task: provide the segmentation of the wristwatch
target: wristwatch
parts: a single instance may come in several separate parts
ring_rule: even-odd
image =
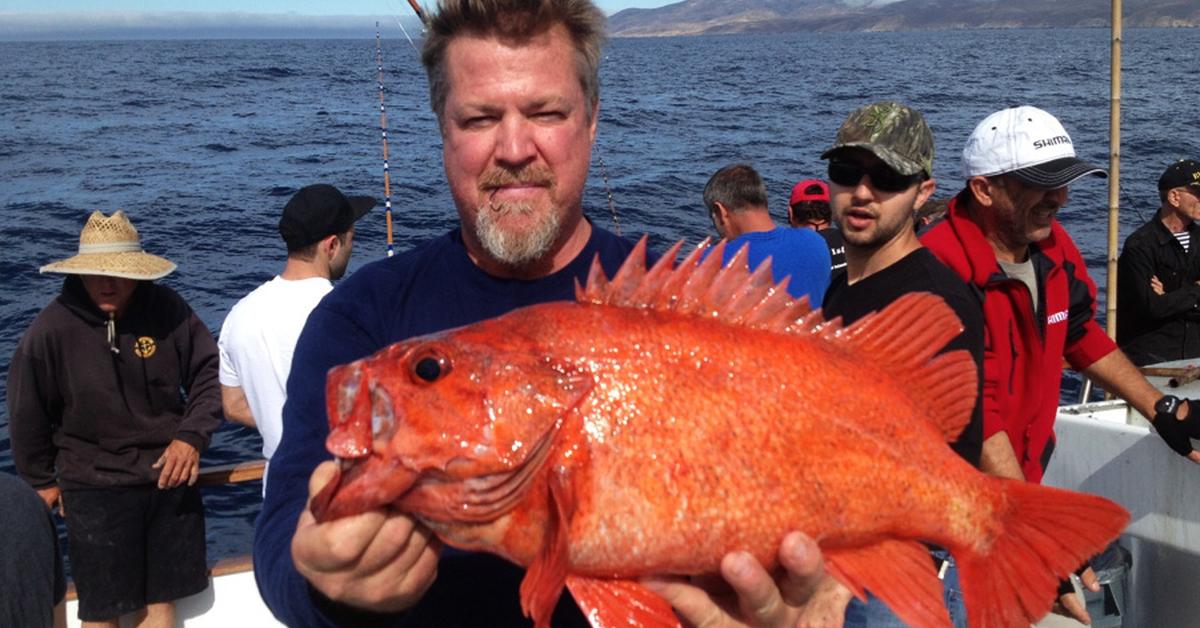
[[[1174,416],[1181,402],[1180,399],[1172,395],[1165,395],[1157,401],[1154,407],[1157,416],[1161,416],[1165,415]]]

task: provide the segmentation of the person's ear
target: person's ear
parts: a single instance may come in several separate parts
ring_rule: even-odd
[[[980,205],[986,207],[991,207],[995,202],[995,198],[993,186],[993,181],[986,177],[980,176],[976,176],[968,179],[967,186],[973,196]],[[998,178],[995,184],[999,184]]]
[[[341,245],[341,241],[336,234],[327,236],[321,240],[320,245],[321,250],[327,257],[331,259],[334,257]]]
[[[915,200],[914,209],[918,209],[923,206],[934,193],[936,190],[936,180],[931,177],[931,178],[926,179],[920,183],[917,196]]]

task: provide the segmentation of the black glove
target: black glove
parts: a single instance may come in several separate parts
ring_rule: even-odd
[[[1197,411],[1196,406],[1188,402],[1189,415],[1185,422],[1177,419],[1177,410],[1182,402],[1178,398],[1168,395],[1158,401],[1155,406],[1154,428],[1169,447],[1182,456],[1186,456],[1194,450],[1189,439],[1196,431],[1198,422],[1196,417]]]
[[[1185,399],[1189,412],[1188,417],[1180,423],[1184,426],[1185,434],[1194,439],[1200,439],[1200,402],[1195,403],[1191,400]]]

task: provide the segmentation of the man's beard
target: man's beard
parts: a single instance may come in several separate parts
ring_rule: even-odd
[[[559,212],[552,208],[539,218],[526,231],[516,232],[506,229],[501,223],[505,216],[511,213],[523,217],[533,216],[536,210],[526,203],[488,203],[477,209],[475,220],[475,233],[482,246],[492,257],[508,266],[521,267],[537,261],[550,251],[561,233],[562,223]]]
[[[548,169],[536,168],[527,168],[515,173],[502,170],[491,171],[485,176],[481,188],[489,199],[476,210],[474,224],[475,235],[486,252],[495,259],[510,267],[523,267],[538,261],[550,251],[562,233],[562,217],[558,207],[553,202],[539,218],[537,208],[527,203],[515,203],[497,202],[491,198],[494,186],[514,182],[549,182],[551,195],[555,189],[553,176]],[[528,229],[518,232],[505,228],[501,222],[511,214],[521,220],[534,219]]]

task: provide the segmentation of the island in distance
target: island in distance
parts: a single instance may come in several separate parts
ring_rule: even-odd
[[[992,28],[1107,28],[1111,18],[1111,0],[726,0],[686,0],[654,9],[626,9],[609,17],[609,34],[615,37],[669,36],[714,34],[825,31],[887,31]],[[1128,28],[1145,27],[1200,27],[1200,3],[1195,0],[1124,0],[1123,25]]]

